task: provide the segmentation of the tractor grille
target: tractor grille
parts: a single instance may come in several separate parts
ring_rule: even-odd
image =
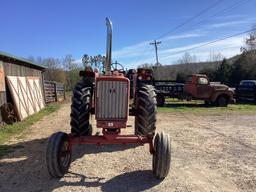
[[[96,108],[96,117],[98,120],[111,119],[125,119],[127,118],[128,104],[128,83],[125,81],[100,80],[99,80],[97,83]]]

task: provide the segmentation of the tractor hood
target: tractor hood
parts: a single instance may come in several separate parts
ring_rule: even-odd
[[[228,90],[229,87],[227,85],[221,84],[217,83],[219,84],[213,83],[215,84],[210,84],[210,86],[214,88],[216,90]]]

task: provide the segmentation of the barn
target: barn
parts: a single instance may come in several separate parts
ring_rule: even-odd
[[[0,52],[0,105],[1,109],[0,120],[1,123],[5,122],[10,124],[16,121],[21,121],[30,115],[39,111],[44,108],[45,104],[43,84],[43,74],[46,68],[31,62],[25,59],[2,52]]]

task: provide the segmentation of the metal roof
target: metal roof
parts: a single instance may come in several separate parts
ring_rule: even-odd
[[[1,61],[1,57],[4,57],[12,59],[17,61],[24,62],[22,63],[26,64],[26,66],[30,67],[31,65],[31,67],[43,70],[47,68],[48,67],[45,67],[41,65],[34,63],[28,60],[21,57],[15,56],[8,53],[7,53],[0,51],[0,59]]]

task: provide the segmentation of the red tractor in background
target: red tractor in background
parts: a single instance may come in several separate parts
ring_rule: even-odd
[[[112,34],[112,23],[108,18],[106,19],[107,31],[107,45],[106,58],[104,64],[105,73],[95,78],[95,74],[88,66],[85,71],[79,72],[83,79],[78,82],[73,91],[71,110],[71,133],[58,132],[53,134],[49,139],[46,156],[47,167],[50,175],[55,178],[63,177],[68,170],[71,162],[72,150],[73,146],[77,144],[93,144],[97,145],[112,144],[132,144],[136,143],[140,145],[149,144],[149,150],[153,157],[152,163],[153,167],[153,172],[156,177],[162,179],[166,177],[170,169],[171,153],[170,139],[168,134],[162,133],[155,133],[156,127],[156,96],[154,86],[137,82],[133,87],[133,102],[130,106],[130,80],[124,76],[123,68],[111,70],[111,64]],[[135,117],[134,129],[134,134],[130,135],[121,135],[121,129],[126,128],[129,114]],[[90,115],[95,115],[97,128],[102,128],[102,135],[92,135],[92,128],[90,120]]]

